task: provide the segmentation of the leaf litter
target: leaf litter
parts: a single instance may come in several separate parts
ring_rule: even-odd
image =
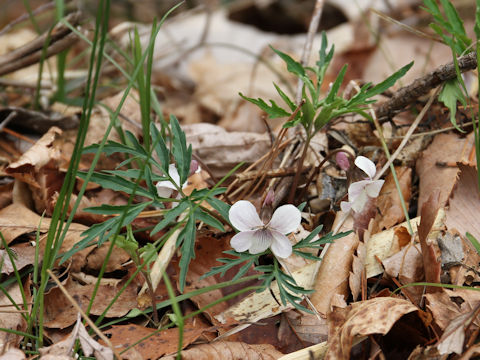
[[[159,133],[174,132],[174,141],[165,143],[169,162],[157,151],[153,160],[167,167],[174,160],[185,188],[174,186],[169,201],[148,203],[119,226],[119,234],[98,232],[103,244],[88,243],[67,260],[53,259],[51,267],[75,302],[108,335],[114,350],[98,338],[90,324],[85,328],[74,305],[52,281],[39,288],[42,263],[49,260],[50,226],[74,152],[80,107],[51,104],[55,77],[42,76],[42,87],[35,99],[39,63],[13,72],[2,78],[0,115],[5,123],[0,136],[1,201],[0,359],[22,358],[35,353],[42,359],[72,358],[78,354],[112,360],[116,351],[125,359],[173,359],[181,349],[183,359],[301,359],[309,348],[319,359],[382,358],[469,358],[478,353],[478,295],[480,251],[477,217],[479,206],[474,131],[469,123],[477,116],[472,104],[458,107],[455,120],[465,133],[452,127],[448,110],[453,104],[436,102],[394,163],[396,176],[387,171],[380,194],[369,192],[365,185],[361,209],[340,211],[340,203],[354,203],[356,194],[348,186],[367,179],[352,164],[357,155],[374,160],[369,180],[389,159],[382,146],[383,139],[391,154],[426,101],[420,95],[407,105],[410,109],[382,121],[376,129],[361,116],[321,114],[314,122],[320,129],[310,143],[308,132],[301,132],[296,111],[306,119],[317,104],[308,102],[297,109],[272,83],[293,94],[297,85],[293,74],[302,75],[300,60],[305,34],[280,35],[233,21],[235,11],[268,11],[258,0],[249,5],[234,1],[236,6],[207,5],[169,18],[156,41],[151,79],[154,108]],[[353,80],[352,74],[377,84],[414,59],[416,64],[396,86],[380,91],[378,104],[388,104],[397,89],[452,61],[449,47],[397,28],[365,7],[371,32],[381,35],[384,48],[369,39],[354,41],[368,26],[347,2],[337,4],[347,17],[327,32],[328,42],[335,45],[334,63],[325,73],[321,90],[328,95],[318,110],[342,103],[338,92],[357,96],[352,83],[335,83],[345,62],[351,63],[345,80]],[[129,188],[107,180],[121,173],[133,180],[144,156],[137,149],[127,157],[117,151],[101,154],[95,168],[103,177],[87,184],[82,198],[78,197],[86,175],[79,175],[64,213],[71,218],[58,254],[70,251],[103,223],[120,221],[120,209],[146,202],[148,191],[130,197]],[[301,207],[302,224],[289,235],[293,254],[283,260],[268,251],[246,267],[238,261],[222,275],[204,276],[217,266],[236,261],[238,254],[229,245],[234,233],[227,207],[241,200],[250,201],[265,224],[249,231],[271,231],[269,218],[277,207],[288,203],[289,191],[294,204]],[[107,146],[140,146],[149,140],[143,121],[141,89],[131,92],[123,104],[123,93],[101,85],[84,146],[100,144],[118,108]],[[427,32],[419,8],[394,1],[392,8],[376,8]],[[2,35],[4,59],[19,45],[35,45],[36,34],[13,30]],[[133,26],[125,22],[110,31],[124,51],[131,46]],[[204,193],[228,173],[224,191],[198,200],[198,210],[182,198]],[[299,254],[296,245],[312,234],[311,243],[349,230],[356,230]],[[73,86],[72,97],[81,94],[85,73],[69,66],[65,74]],[[141,189],[168,179],[168,170],[146,172],[138,185]],[[106,67],[101,81],[125,84],[116,68]],[[355,155],[349,166],[335,162],[335,150],[342,148]],[[96,155],[93,151],[82,153],[79,169],[87,172]],[[190,144],[200,172],[189,174],[190,163],[180,162],[189,152]],[[291,6],[288,11],[313,6],[303,21],[309,24],[315,1],[295,7],[293,1],[273,1]],[[151,27],[143,23],[137,27],[142,41],[147,43]],[[170,128],[166,119],[172,114],[180,120],[181,130]],[[78,55],[86,45],[76,33],[79,41],[68,46]],[[318,34],[311,41],[312,49],[322,49],[322,35]],[[265,199],[273,188],[277,203],[271,209]],[[44,291],[41,318],[37,311],[38,291]],[[244,100],[272,99],[259,108]],[[273,267],[278,265],[290,278],[281,278]],[[56,56],[48,59],[50,71],[55,71]],[[270,277],[266,289],[257,276]],[[192,38],[191,33],[205,33],[199,41]],[[302,94],[306,99],[316,90],[312,87]],[[475,98],[478,91],[470,86],[468,94]],[[472,18],[465,17],[465,26],[473,27]],[[298,126],[281,130],[286,121]],[[30,107],[39,100],[44,109]],[[431,10],[435,8],[430,0],[424,3]],[[86,25],[78,25],[90,38]],[[176,142],[185,135],[185,146]],[[307,140],[304,155],[299,150]],[[241,272],[249,281],[237,278]],[[127,63],[116,53],[118,62]],[[151,306],[159,308],[153,316]]]

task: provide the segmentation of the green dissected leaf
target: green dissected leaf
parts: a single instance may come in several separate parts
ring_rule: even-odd
[[[150,234],[150,235],[154,235],[155,234],[166,227],[169,224],[177,218],[181,213],[187,209],[190,204],[188,201],[181,201],[177,206],[169,210],[169,211],[165,213],[164,217],[152,230]]]
[[[109,174],[118,176],[126,178],[137,179],[144,175],[142,175],[142,171],[139,169],[128,169],[126,170],[103,170],[103,172]],[[152,181],[158,181],[165,180],[165,178],[154,174],[152,174]]]
[[[222,223],[217,219],[211,215],[199,208],[195,210],[195,216],[198,220],[202,221],[206,224],[213,227],[218,229],[223,232],[225,232],[225,230]]]
[[[209,203],[224,219],[225,220],[230,223],[229,220],[229,215],[230,205],[229,205],[218,199],[213,197],[210,197],[205,200]]]
[[[180,287],[180,292],[183,293],[186,280],[186,277],[189,265],[192,259],[195,258],[195,245],[196,233],[195,218],[194,214],[191,213],[185,226],[182,230],[177,241],[177,247],[179,247],[182,242],[181,253],[181,258],[179,263],[180,269],[179,283]]]
[[[314,237],[318,235],[323,228],[323,224],[322,224],[318,226],[305,238],[296,243],[293,247],[293,249],[297,249],[305,247],[310,245],[310,243],[313,239]]]
[[[269,105],[262,99],[255,99],[244,96],[241,92],[239,95],[244,99],[256,105],[261,109],[267,113],[269,118],[273,118],[286,117],[290,116],[291,114],[287,112],[287,111],[280,107],[272,100],[270,100],[271,105]]]
[[[104,147],[102,151],[103,152],[108,155],[111,155],[115,153],[124,153],[133,155],[139,158],[146,158],[147,156],[144,150],[140,151],[130,146],[119,143],[112,141],[108,141]],[[83,154],[92,153],[96,153],[99,148],[99,144],[94,144],[84,148],[82,152]]]
[[[453,79],[445,82],[441,91],[438,96],[438,100],[444,103],[444,104],[450,111],[450,120],[454,127],[459,131],[464,132],[463,130],[459,128],[456,122],[457,101],[460,101],[466,107],[466,100],[465,96],[460,87],[460,85],[457,79]]]
[[[288,105],[292,112],[296,110],[296,106],[293,100],[291,100],[274,82],[275,89],[276,87],[277,92],[286,104]]]
[[[153,146],[160,162],[160,168],[165,174],[168,170],[170,159],[170,154],[167,148],[164,140],[153,121],[150,126],[151,127],[150,132],[152,139]]]
[[[447,18],[447,22],[451,27],[452,31],[452,35],[466,37],[466,33],[463,22],[455,8],[451,2],[447,0],[441,0],[442,5],[445,11],[445,14]]]
[[[342,68],[333,84],[327,97],[325,100],[326,103],[332,103],[337,95],[337,94],[342,83],[347,69],[347,65],[345,64]]]
[[[116,191],[122,191],[128,194],[132,194],[134,190],[136,195],[144,196],[152,199],[153,197],[151,193],[145,189],[139,186],[135,186],[135,183],[124,178],[118,176],[95,172],[92,175],[90,181],[91,181],[100,185],[104,188],[110,189]],[[82,179],[86,178],[86,172],[78,172],[76,175]]]
[[[305,70],[303,66],[288,55],[270,46],[270,47],[276,54],[280,56],[287,66],[287,70],[292,73],[298,76],[305,76]]]
[[[224,251],[225,254],[231,255],[237,258],[221,258],[216,260],[219,262],[224,263],[223,265],[214,267],[207,273],[203,275],[200,279],[206,278],[206,277],[218,274],[223,277],[228,270],[245,262],[245,263],[234,277],[232,281],[239,279],[242,276],[250,269],[258,258],[259,254],[238,253],[233,250]]]
[[[85,209],[87,212],[95,214],[112,215],[120,214],[131,207],[133,205],[127,206],[129,205],[117,205],[103,204],[103,205],[96,207],[90,207]],[[147,205],[149,205],[153,202],[149,201]]]
[[[404,66],[400,69],[390,76],[385,80],[371,88],[366,91],[362,101],[382,93],[394,85],[397,80],[404,76],[409,69],[413,66],[414,62],[412,62]]]
[[[64,254],[61,259],[61,263],[62,263],[79,251],[91,245],[96,244],[99,246],[104,243],[110,235],[111,230],[115,231],[119,226],[122,227],[130,224],[149,203],[149,202],[129,206],[126,214],[122,222],[122,215],[116,216],[103,222],[104,223],[95,224],[81,234],[85,237]],[[94,239],[98,238],[98,240]]]
[[[325,31],[322,31],[322,37],[321,46],[319,52],[319,59],[316,64],[318,68],[316,72],[318,77],[318,81],[317,88],[321,89],[320,88],[324,80],[324,77],[327,69],[330,64],[334,54],[334,46],[333,44],[327,54],[328,40]]]
[[[181,184],[185,183],[188,177],[190,171],[190,167],[192,151],[191,145],[187,147],[186,138],[185,134],[181,128],[178,121],[175,116],[171,115],[170,118],[171,129],[173,134],[173,146],[172,150],[180,177]]]
[[[115,240],[115,245],[120,248],[124,250],[132,257],[138,249],[138,242],[134,241],[132,241],[121,235],[118,235]]]

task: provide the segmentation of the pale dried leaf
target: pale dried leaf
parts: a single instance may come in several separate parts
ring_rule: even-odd
[[[469,318],[473,315],[470,313],[465,313],[453,319],[450,323],[446,328],[442,336],[437,344],[437,348],[440,354],[443,355],[452,354],[450,353],[462,354],[465,337],[465,326],[467,325]]]
[[[6,296],[4,292],[0,292],[0,305],[3,312],[0,315],[0,328],[25,332],[27,328],[27,324],[19,310],[24,310],[29,311],[29,309],[23,306],[23,300],[21,290],[19,284],[16,282],[4,289],[8,293],[9,297]],[[22,336],[10,333],[4,330],[0,332],[0,353],[11,347],[17,347],[20,343]],[[27,302],[31,302],[30,285],[30,281],[26,281],[23,287]]]
[[[186,132],[187,141],[193,148],[198,156],[208,167],[216,177],[222,177],[235,166],[239,163],[243,162],[248,165],[256,161],[270,150],[271,144],[271,139],[267,133],[262,134],[247,132],[229,132],[221,127],[215,125],[203,123],[186,125],[181,128]]]
[[[405,222],[395,227],[373,235],[370,239],[367,245],[367,255],[365,263],[366,269],[366,274],[367,278],[373,277],[382,273],[383,269],[379,261],[381,261],[393,255],[399,251],[401,247],[398,241],[398,236],[396,236],[396,232],[404,233],[403,229],[406,229],[407,223]],[[410,220],[411,225],[414,232],[416,231],[418,223],[420,222],[420,217],[418,217]]]
[[[473,141],[473,136],[463,138],[454,133],[448,133],[446,134],[440,134],[435,137],[432,143],[422,154],[416,164],[416,170],[420,180],[419,188],[418,213],[419,214],[423,205],[427,200],[431,193],[436,189],[440,191],[439,203],[441,207],[446,203],[449,196],[456,181],[458,171],[458,167],[438,166],[437,163],[455,163],[461,160],[465,148],[470,149]]]
[[[292,305],[288,304],[285,306],[279,306],[277,302],[272,296],[270,292],[267,290],[260,293],[253,293],[237,304],[231,307],[224,312],[214,317],[222,323],[237,322],[255,322],[265,318],[279,314],[287,309],[291,309]],[[292,273],[293,277],[296,281],[297,285],[308,289],[312,288],[312,273],[313,275],[317,264],[314,263],[306,266]],[[277,282],[272,282],[271,289],[277,299],[280,298]]]
[[[241,360],[245,359],[254,360],[270,360],[279,359],[283,354],[275,349],[272,345],[266,344],[249,344],[238,342],[217,341],[209,344],[198,345],[182,352],[182,360]],[[166,360],[175,360],[175,355],[162,357],[161,359]]]
[[[469,231],[476,239],[480,241],[480,226],[477,215],[480,211],[480,193],[478,187],[478,177],[476,167],[459,163],[460,172],[457,181],[448,201],[449,205],[446,211],[446,225],[448,229],[455,229],[462,235]]]

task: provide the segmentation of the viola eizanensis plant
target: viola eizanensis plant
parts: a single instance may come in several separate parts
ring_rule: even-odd
[[[132,133],[127,131],[123,143],[109,141],[105,144],[93,145],[84,149],[84,153],[103,152],[108,156],[114,153],[122,153],[126,158],[116,169],[97,172],[79,173],[79,177],[96,183],[107,189],[124,192],[129,195],[128,205],[104,205],[84,209],[91,213],[104,215],[108,220],[92,226],[83,233],[84,238],[70,250],[62,255],[62,262],[77,252],[91,245],[99,246],[110,240],[111,247],[118,241],[118,246],[129,247],[130,253],[142,258],[142,264],[149,264],[172,234],[179,230],[176,246],[181,254],[179,284],[183,292],[189,265],[195,254],[196,225],[199,221],[225,233],[223,223],[230,224],[240,232],[231,239],[232,250],[224,252],[231,257],[217,259],[222,265],[214,268],[204,276],[219,274],[223,276],[228,269],[239,268],[233,280],[239,279],[252,267],[261,274],[261,284],[258,291],[265,291],[275,279],[278,285],[281,301],[285,306],[288,302],[298,309],[310,311],[300,304],[304,296],[312,291],[298,285],[287,269],[282,268],[281,260],[293,254],[314,260],[319,260],[318,253],[324,245],[349,233],[328,234],[318,239],[322,226],[318,226],[304,239],[292,244],[287,236],[299,227],[301,219],[300,213],[302,206],[286,205],[278,207],[275,211],[271,208],[273,195],[267,196],[260,217],[249,201],[240,200],[231,207],[216,197],[226,190],[219,185],[239,167],[234,169],[210,189],[193,190],[189,196],[183,192],[188,176],[198,170],[198,164],[192,160],[192,148],[186,143],[186,136],[175,117],[171,115],[166,131],[159,131],[154,123],[149,124],[148,140],[141,144]],[[392,86],[413,64],[408,64],[378,85],[365,84],[350,100],[337,95],[346,70],[344,66],[326,96],[321,97],[321,88],[326,70],[333,57],[333,46],[327,51],[327,39],[323,32],[319,59],[314,67],[305,67],[280,51],[273,49],[285,61],[288,70],[303,81],[303,104],[299,110],[294,102],[275,84],[276,89],[289,108],[285,110],[272,101],[269,106],[261,99],[244,98],[258,105],[272,117],[293,117],[284,127],[290,127],[300,123],[306,130],[307,138],[306,148],[313,135],[332,119],[341,115],[354,112],[369,118],[364,111],[367,105],[375,101],[371,98]],[[146,249],[139,249],[129,225],[146,209],[158,209],[163,212],[163,219],[147,231],[153,236],[165,228],[169,230]],[[349,191],[351,207],[356,210],[365,197],[377,195],[378,182],[372,180],[372,168],[361,161],[359,166],[369,177],[366,182]],[[209,204],[212,208],[206,208],[203,204]],[[308,73],[313,73],[313,81]],[[130,229],[127,235],[125,228]]]

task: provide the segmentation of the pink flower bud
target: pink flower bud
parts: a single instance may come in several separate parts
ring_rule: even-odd
[[[336,158],[335,159],[338,166],[343,170],[347,171],[350,167],[350,163],[348,155],[345,152],[341,151],[336,154]]]

